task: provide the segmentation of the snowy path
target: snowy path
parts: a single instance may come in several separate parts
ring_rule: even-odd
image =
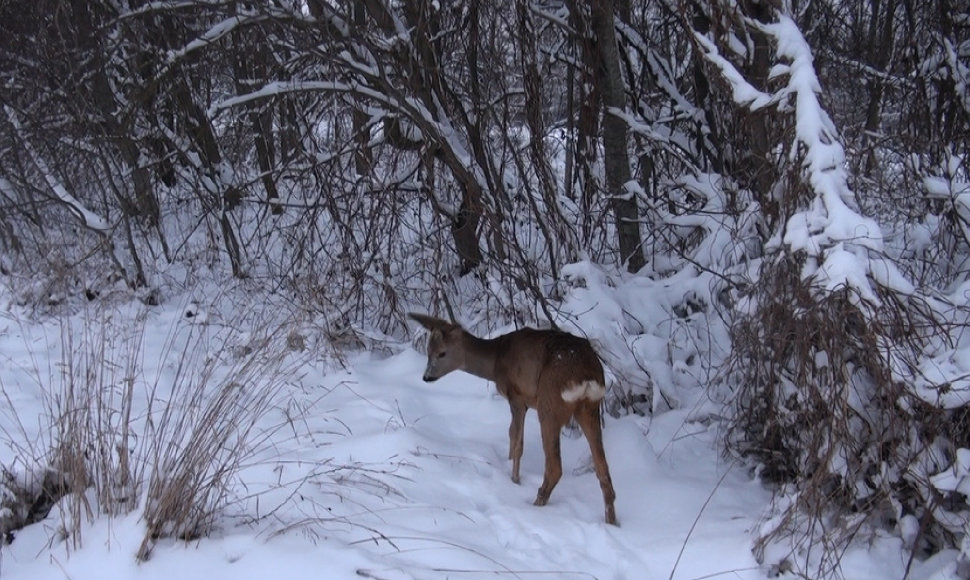
[[[752,535],[770,500],[769,493],[740,467],[732,467],[717,454],[714,427],[687,421],[688,411],[672,411],[653,417],[606,418],[603,435],[616,491],[620,528],[604,524],[602,499],[585,438],[564,434],[562,446],[564,475],[545,508],[531,505],[542,477],[543,457],[535,412],[527,416],[521,486],[511,483],[508,450],[509,407],[487,382],[458,372],[430,385],[420,381],[425,358],[411,349],[386,359],[361,354],[338,372],[321,363],[305,364],[278,398],[278,406],[259,424],[270,436],[262,442],[234,482],[232,503],[214,534],[188,544],[170,539],[158,541],[148,562],[138,563],[135,557],[145,532],[138,511],[123,517],[97,517],[83,527],[80,548],[60,539],[57,508],[46,520],[18,532],[14,543],[0,550],[0,578],[145,579],[374,578],[392,580],[452,578],[700,579],[723,578],[755,580],[766,576],[751,554]],[[7,422],[14,407],[27,439],[37,438],[44,402],[28,369],[40,368],[40,376],[50,378],[60,359],[57,324],[26,333],[23,326],[0,327],[0,370],[5,398],[0,407]],[[860,580],[902,578],[907,557],[893,538],[846,552],[843,561],[845,577]],[[144,376],[170,372],[179,365],[165,358],[166,332],[182,314],[174,309],[152,319],[145,334]],[[952,558],[915,567],[911,578],[937,578]]]
[[[304,577],[345,578],[598,578],[635,579],[764,578],[750,551],[752,530],[769,502],[769,494],[741,468],[731,468],[716,453],[714,427],[685,422],[686,411],[669,412],[655,417],[605,418],[604,438],[616,491],[620,528],[604,524],[602,498],[584,438],[564,433],[562,448],[564,475],[545,508],[531,505],[543,474],[543,457],[535,412],[527,416],[521,486],[511,483],[508,449],[509,406],[487,382],[458,372],[430,385],[421,381],[424,356],[410,349],[386,359],[361,354],[338,372],[321,363],[305,364],[261,426],[271,433],[237,477],[229,512],[213,535],[191,543],[161,540],[146,563],[134,560],[145,529],[136,512],[124,517],[97,517],[83,529],[80,549],[58,538],[59,516],[56,509],[48,519],[18,532],[15,543],[0,550],[0,576],[16,579],[63,578],[235,578]],[[7,356],[0,366],[7,406],[13,405],[30,438],[38,436],[31,415],[43,415],[43,398],[26,370],[39,367],[42,380],[52,380],[59,365],[62,330],[54,323],[33,329],[10,323],[0,331],[0,348]],[[145,376],[165,376],[178,365],[164,353],[171,329],[183,315],[175,307],[148,317],[143,359]],[[118,335],[117,349],[128,340]]]
[[[114,580],[321,578],[433,579],[542,578],[649,580],[762,579],[767,571],[751,555],[752,540],[770,501],[770,493],[740,467],[731,467],[717,452],[715,427],[687,421],[688,411],[675,410],[652,417],[605,417],[604,439],[617,497],[618,528],[605,524],[601,492],[592,470],[589,449],[582,436],[564,434],[562,444],[564,475],[545,508],[532,505],[544,468],[536,413],[527,414],[521,486],[511,483],[508,444],[509,408],[490,383],[456,372],[430,385],[421,381],[425,358],[410,348],[389,358],[360,354],[341,369],[291,353],[298,366],[278,394],[275,408],[258,423],[262,438],[231,486],[232,501],[213,534],[191,543],[160,539],[147,562],[135,561],[146,528],[138,510],[124,517],[86,519],[78,547],[62,538],[59,507],[45,520],[17,532],[15,542],[0,549],[0,578],[19,580],[56,578]],[[200,359],[230,365],[238,357],[218,333],[260,328],[261,321],[226,315],[198,316],[189,324],[178,306],[146,314],[134,306],[87,324],[79,317],[74,337],[88,336],[105,349],[90,351],[127,376],[126,354],[137,339],[145,344],[135,354],[140,384],[173,385],[187,328],[202,329],[188,352],[200,351]],[[42,419],[47,413],[42,389],[57,384],[63,365],[64,321],[32,325],[12,318],[0,322],[0,463],[21,466],[7,437],[21,438],[36,450],[46,448]],[[841,559],[843,577],[852,580],[904,578],[909,558],[897,536],[880,532],[846,550]],[[955,550],[913,565],[909,580],[955,580]],[[245,345],[256,331],[232,335]],[[133,425],[133,438],[143,440],[139,425]],[[156,398],[166,401],[175,395],[159,392]],[[147,417],[144,406],[131,416]],[[148,320],[142,328],[131,321]]]
[[[769,497],[740,470],[723,465],[713,447],[713,433],[701,424],[685,424],[682,411],[653,418],[606,418],[605,442],[618,497],[619,528],[604,524],[602,499],[584,438],[563,435],[564,476],[545,508],[531,505],[542,476],[543,458],[535,413],[528,413],[521,485],[512,484],[507,453],[508,406],[490,384],[459,372],[429,386],[420,380],[424,359],[412,349],[384,361],[360,356],[347,371],[325,374],[309,368],[273,420],[287,424],[240,475],[239,497],[219,534],[190,544],[162,541],[146,564],[134,562],[142,531],[137,515],[114,519],[100,518],[85,528],[79,551],[51,539],[55,518],[21,531],[0,562],[4,578],[211,578],[321,577],[334,578],[668,578],[683,547],[673,578],[687,579],[708,577],[763,578],[750,553],[750,534]]]
[[[673,412],[654,421],[646,437],[647,419],[630,417],[606,423],[606,444],[618,496],[619,529],[603,523],[602,495],[590,468],[589,453],[584,438],[563,438],[564,476],[546,508],[531,506],[542,476],[543,457],[534,412],[528,416],[522,486],[513,484],[509,477],[507,430],[509,418],[507,405],[486,382],[458,373],[429,386],[419,381],[424,361],[413,350],[383,362],[358,361],[355,372],[340,377],[330,397],[351,437],[340,433],[323,436],[331,444],[318,450],[339,463],[359,462],[376,470],[399,464],[393,476],[380,478],[390,489],[358,491],[342,509],[347,519],[381,532],[389,541],[368,542],[371,553],[381,554],[384,565],[427,578],[429,572],[454,571],[456,577],[490,573],[533,575],[544,571],[557,577],[667,578],[693,522],[726,468],[718,463],[710,435],[702,425],[682,426],[683,414]],[[693,578],[720,572],[755,568],[746,531],[763,508],[767,495],[737,469],[729,473],[700,518],[674,577]],[[348,539],[369,538],[375,534],[363,529],[349,532]],[[740,577],[761,577],[750,572]]]

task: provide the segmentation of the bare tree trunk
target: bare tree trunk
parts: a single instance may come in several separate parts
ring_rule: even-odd
[[[508,252],[504,238],[503,226],[505,219],[503,205],[507,204],[507,193],[504,186],[498,186],[491,181],[491,176],[496,173],[490,165],[490,159],[484,147],[483,130],[490,112],[490,104],[482,101],[482,96],[480,56],[481,32],[481,0],[471,0],[468,13],[469,39],[467,54],[468,72],[472,116],[463,118],[475,158],[484,171],[486,179],[490,180],[492,199],[492,205],[483,217],[485,221],[486,237],[495,260],[501,264],[508,258]]]
[[[871,6],[872,10],[870,26],[868,37],[871,46],[869,63],[876,71],[885,72],[894,49],[894,35],[893,22],[896,9],[895,0],[886,0],[884,12],[880,9],[883,5],[882,0],[872,0]],[[875,152],[874,136],[878,133],[881,122],[882,103],[885,87],[884,79],[874,75],[868,82],[869,96],[869,101],[867,106],[864,141],[869,145],[866,155],[864,171],[867,175],[871,174],[876,168],[878,161]],[[880,21],[883,26],[880,30]]]
[[[604,163],[607,190],[616,223],[621,260],[630,272],[636,272],[646,264],[641,243],[637,197],[628,187],[631,180],[630,157],[628,147],[627,122],[616,114],[626,110],[626,95],[620,67],[620,61],[614,21],[614,4],[609,0],[591,2],[591,27],[595,38],[594,47],[599,65],[597,69],[603,97],[603,129]]]
[[[773,232],[782,214],[789,215],[788,211],[782,212],[778,200],[774,195],[774,185],[776,181],[775,168],[771,159],[769,127],[769,111],[762,109],[757,111],[745,113],[744,125],[750,140],[750,149],[745,159],[738,160],[745,169],[746,186],[755,194],[764,214],[766,223],[766,231]],[[755,87],[764,90],[767,86],[772,49],[765,34],[757,30],[750,31],[754,44],[753,56],[747,68],[748,77]],[[765,24],[772,18],[772,7],[753,0],[749,0],[744,3],[744,11]]]
[[[241,202],[242,192],[232,184],[224,182],[220,171],[223,160],[219,144],[211,121],[195,101],[188,80],[179,74],[173,80],[175,84],[173,96],[175,109],[189,139],[189,146],[198,157],[193,163],[201,181],[203,191],[199,191],[203,207],[217,217],[225,249],[229,257],[232,272],[235,277],[243,277],[242,256],[241,249],[227,213]],[[183,152],[187,159],[191,158],[190,152]]]
[[[354,152],[355,169],[358,176],[367,176],[371,174],[373,167],[373,154],[370,147],[370,137],[369,116],[361,106],[354,104],[352,114],[352,122],[356,146]],[[364,29],[367,25],[367,15],[363,0],[354,0],[351,7],[354,35],[359,36],[364,34]]]
[[[535,173],[545,210],[541,212],[530,195],[530,199],[537,224],[549,248],[550,271],[553,279],[559,279],[558,264],[561,247],[565,249],[565,259],[571,261],[577,259],[578,253],[573,237],[566,224],[557,199],[556,182],[548,162],[548,156],[544,143],[546,132],[542,117],[542,77],[539,70],[536,31],[530,10],[528,0],[517,0],[516,5],[519,29],[520,63],[525,93],[524,106],[526,119],[529,129],[529,150],[532,168]]]
[[[576,95],[579,105],[578,118],[574,144],[575,178],[580,188],[580,205],[582,217],[582,242],[588,246],[592,240],[594,223],[591,217],[596,191],[594,172],[597,156],[597,147],[596,143],[599,131],[599,110],[601,97],[596,75],[597,62],[592,50],[589,46],[591,33],[588,21],[573,7],[571,14],[573,26],[579,32],[583,65],[580,69],[579,80]],[[573,184],[571,180],[567,185],[572,190]]]
[[[719,126],[713,108],[709,83],[702,59],[694,57],[692,67],[694,89],[698,106],[703,109],[707,127],[711,133],[707,135],[702,131],[703,125],[698,124],[695,139],[698,151],[702,152],[703,156],[700,160],[702,168],[708,164],[714,173],[722,173],[724,169],[724,164],[720,154],[723,147],[718,131]],[[711,26],[710,20],[701,7],[695,3],[691,3],[693,12],[692,23],[692,29],[705,36],[709,33]],[[736,209],[736,202],[732,199],[729,204],[732,209]],[[734,196],[733,190],[730,195]]]
[[[283,214],[283,206],[279,204],[279,194],[274,173],[276,168],[275,161],[275,154],[273,146],[272,121],[272,110],[251,113],[251,121],[253,125],[254,143],[258,165],[260,170],[261,179],[271,211],[275,215]]]
[[[252,104],[247,107],[261,183],[266,194],[266,198],[273,214],[282,214],[283,208],[278,203],[279,195],[274,174],[276,167],[274,142],[272,128],[272,110],[268,104]],[[257,42],[248,42],[248,37],[241,35],[236,40],[238,48],[233,59],[233,66],[237,91],[243,94],[256,90],[263,79],[268,78],[268,62],[270,58],[264,47]]]
[[[442,74],[441,61],[435,43],[439,30],[436,23],[437,11],[430,9],[427,0],[407,0],[400,5],[402,20],[397,20],[396,8],[384,0],[362,0],[368,15],[385,33],[399,35],[396,24],[407,25],[409,42],[394,54],[408,90],[414,97],[400,95],[401,87],[387,86],[390,94],[396,94],[400,102],[405,103],[412,98],[416,98],[433,119],[427,119],[408,111],[413,117],[407,120],[421,129],[426,146],[434,148],[438,157],[452,173],[461,191],[460,207],[454,215],[450,215],[452,236],[461,262],[460,275],[468,274],[481,263],[483,258],[479,244],[479,228],[484,209],[484,183],[475,172],[479,168],[481,176],[487,179],[490,173],[479,138],[472,134],[469,140],[478,168],[472,164],[470,159],[462,158],[449,142],[450,136],[433,133],[437,130],[436,121],[457,119],[461,117],[448,107],[454,104]],[[388,78],[371,78],[380,85],[386,85]],[[401,109],[407,109],[409,105],[404,104]],[[474,125],[467,125],[471,131]]]
[[[141,152],[128,127],[118,121],[119,117],[131,119],[133,115],[121,116],[116,114],[121,105],[114,96],[108,76],[104,50],[97,37],[98,31],[103,24],[93,11],[99,10],[97,5],[86,1],[72,0],[71,12],[77,35],[77,47],[92,58],[92,66],[90,85],[79,85],[79,90],[88,87],[90,92],[87,96],[100,114],[99,120],[109,142],[115,142],[126,166],[131,170],[134,200],[122,196],[118,198],[119,205],[127,215],[144,217],[150,225],[158,225],[160,212],[149,171],[141,163]]]

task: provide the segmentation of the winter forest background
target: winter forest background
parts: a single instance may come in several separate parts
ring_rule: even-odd
[[[290,317],[274,331],[294,351],[325,351],[336,360],[359,349],[386,352],[423,336],[405,318],[410,310],[452,317],[481,335],[525,325],[556,326],[590,337],[606,363],[611,384],[606,413],[655,415],[690,405],[719,426],[721,450],[747,467],[775,494],[774,515],[753,537],[756,555],[778,540],[825,548],[813,576],[834,573],[843,547],[877,532],[897,535],[916,561],[955,547],[962,578],[970,568],[970,339],[964,332],[970,308],[970,6],[966,0],[651,0],[459,2],[445,0],[85,1],[0,1],[0,278],[8,317],[43,322],[131,301],[152,308],[197,292]],[[3,529],[13,530],[36,516],[32,509],[96,488],[95,512],[155,508],[149,536],[201,534],[219,499],[219,481],[196,482],[194,500],[167,503],[165,473],[141,472],[128,464],[126,397],[52,390],[46,408],[55,421],[48,445],[3,467]],[[101,369],[89,349],[69,377]],[[277,373],[245,360],[240,373],[266,378]],[[250,420],[234,402],[221,401],[234,423]],[[72,436],[108,416],[83,443]],[[234,461],[201,453],[198,461]],[[226,439],[203,442],[224,449]]]

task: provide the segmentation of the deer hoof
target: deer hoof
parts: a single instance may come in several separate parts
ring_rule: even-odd
[[[606,508],[605,517],[606,523],[619,527],[619,524],[616,519],[615,510],[612,505]]]
[[[541,496],[537,496],[536,500],[534,501],[534,505],[537,506],[544,506],[547,504],[548,498],[545,498],[540,495]]]
[[[518,484],[516,485],[520,484],[520,478],[516,475],[512,475],[511,479],[513,483]]]

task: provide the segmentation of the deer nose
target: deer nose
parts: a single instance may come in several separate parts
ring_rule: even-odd
[[[436,381],[438,377],[434,377],[426,373],[426,374],[423,375],[423,381],[426,382],[432,382]]]

